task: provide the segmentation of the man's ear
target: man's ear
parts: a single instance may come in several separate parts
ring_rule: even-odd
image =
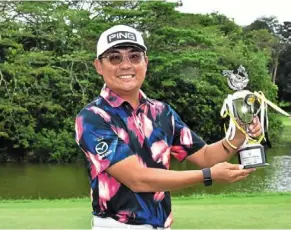
[[[145,59],[146,67],[148,64],[148,60],[149,62],[148,57],[149,56],[145,56],[144,59]]]
[[[95,59],[94,64],[96,71],[98,74],[103,75],[103,70],[101,61],[99,59]]]

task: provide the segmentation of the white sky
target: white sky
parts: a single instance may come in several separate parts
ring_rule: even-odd
[[[228,18],[232,18],[238,24],[243,26],[251,24],[253,21],[262,16],[276,16],[281,24],[284,21],[291,21],[291,0],[234,0],[182,0],[183,4],[182,8],[178,8],[179,11],[187,13],[199,13],[204,14],[208,13],[217,12],[216,11],[227,16]]]

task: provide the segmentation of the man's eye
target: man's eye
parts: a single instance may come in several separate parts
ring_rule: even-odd
[[[111,60],[120,60],[121,58],[121,56],[119,55],[113,55],[109,57]]]
[[[138,59],[142,56],[138,53],[133,53],[129,55],[129,58],[132,59]]]
[[[138,54],[130,54],[130,57],[134,58],[138,56]]]

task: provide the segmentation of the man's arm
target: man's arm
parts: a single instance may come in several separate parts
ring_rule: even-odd
[[[152,192],[169,191],[184,188],[203,183],[204,180],[202,170],[196,170],[176,171],[164,169],[150,168],[145,167],[140,164],[137,156],[133,155],[117,163],[106,169],[106,172],[135,192]],[[222,183],[231,183],[236,181],[241,180],[248,176],[255,169],[241,169],[239,165],[235,164],[230,164],[225,162],[216,165],[210,169],[212,177],[213,182]]]
[[[193,154],[187,157],[186,160],[187,160],[195,164],[201,168],[210,167],[220,162],[228,161],[229,160],[233,157],[237,150],[233,148],[233,146],[240,147],[244,142],[245,138],[244,134],[237,130],[234,139],[228,142],[225,138],[219,141],[209,145],[206,145],[202,148]],[[258,118],[254,118],[253,122],[249,127],[249,134],[253,137],[257,137],[261,135],[261,125]],[[231,141],[231,144],[227,143]]]

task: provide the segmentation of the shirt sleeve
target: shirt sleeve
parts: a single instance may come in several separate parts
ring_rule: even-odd
[[[176,112],[170,107],[170,112],[172,121],[173,131],[173,141],[171,149],[172,154],[177,160],[182,161],[188,156],[196,152],[200,149],[206,144],[204,140],[193,131],[184,123]]]
[[[80,148],[85,153],[86,157],[90,164],[91,170],[91,176],[94,177],[98,175],[109,167],[118,162],[134,154],[134,153],[128,144],[128,135],[126,131],[113,125],[111,118],[105,111],[96,107],[93,109],[83,109],[78,115],[75,122],[76,141]]]

